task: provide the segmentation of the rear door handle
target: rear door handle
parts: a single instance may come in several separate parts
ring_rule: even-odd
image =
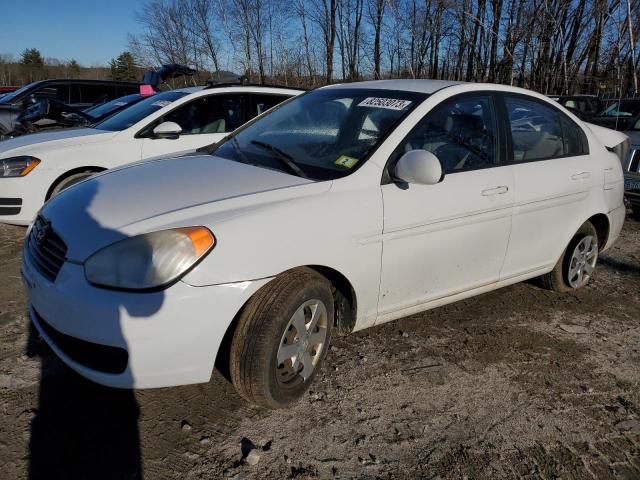
[[[500,186],[492,188],[482,190],[481,194],[484,196],[489,196],[501,194],[504,194],[508,192],[508,187],[506,186]]]
[[[590,177],[590,172],[579,172],[581,173],[576,173],[571,176],[571,179],[574,180],[586,179]]]

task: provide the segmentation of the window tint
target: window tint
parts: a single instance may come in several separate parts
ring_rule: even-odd
[[[101,103],[107,101],[113,97],[112,87],[103,85],[79,85],[80,93],[80,103],[87,104],[92,104]]]
[[[579,155],[583,154],[583,139],[581,129],[574,123],[567,118],[561,115],[560,115],[564,144],[564,155],[571,156]]]
[[[49,85],[39,89],[33,93],[33,98],[37,101],[41,101],[46,99],[50,99],[57,100],[64,103],[69,103],[69,85]]]
[[[143,135],[151,131],[159,124],[168,121],[177,123],[182,129],[182,134],[206,134],[231,132],[244,123],[244,102],[243,95],[236,94],[234,95],[213,95],[199,98],[168,113],[154,122],[150,128],[145,129]]]
[[[602,112],[597,116],[606,117],[617,117],[615,116],[630,117],[636,115],[640,113],[640,100],[630,100],[624,101],[616,101],[611,104]]]
[[[582,131],[577,125],[554,108],[535,101],[513,97],[507,97],[505,102],[513,141],[513,161],[518,162],[523,162],[556,158],[567,156],[581,155],[587,151],[586,140]]]
[[[444,103],[428,114],[397,148],[392,157],[392,161],[396,161],[400,156],[409,151],[419,149],[430,151],[438,157],[446,173],[494,166],[496,162],[496,139],[495,116],[491,98],[487,97],[470,98],[468,97]]]
[[[253,94],[254,102],[254,110],[252,113],[251,118],[261,114],[267,110],[273,107],[287,99],[291,97],[287,96],[281,95],[265,95]]]

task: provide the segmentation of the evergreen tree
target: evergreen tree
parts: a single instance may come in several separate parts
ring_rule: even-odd
[[[117,58],[110,60],[111,75],[112,79],[121,81],[132,80],[137,80],[137,69],[132,53],[124,51]]]

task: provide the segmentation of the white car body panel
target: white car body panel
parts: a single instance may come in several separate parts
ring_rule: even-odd
[[[24,155],[33,156],[41,160],[40,164],[25,177],[11,178],[0,178],[0,198],[21,198],[23,203],[18,215],[0,215],[0,223],[28,225],[42,206],[55,182],[69,172],[86,168],[95,171],[113,168],[146,159],[183,154],[222,140],[229,133],[185,134],[176,139],[160,139],[136,138],[136,134],[146,126],[180,106],[202,97],[236,93],[257,93],[295,96],[303,92],[285,88],[251,86],[239,87],[232,86],[223,88],[207,89],[196,87],[177,90],[188,94],[163,107],[125,130],[114,132],[90,128],[62,130],[22,136],[0,142],[0,159]]]
[[[25,261],[23,269],[32,308],[61,332],[93,342],[122,346],[133,356],[127,374],[109,377],[75,363],[58,349],[58,355],[80,373],[100,383],[121,387],[153,387],[207,381],[221,339],[237,313],[256,291],[282,272],[301,266],[330,268],[346,278],[355,292],[357,308],[354,331],[484,292],[549,272],[580,225],[594,215],[603,214],[610,225],[605,249],[615,241],[624,221],[622,168],[616,156],[608,152],[596,135],[585,127],[590,155],[447,174],[442,182],[433,186],[380,184],[387,159],[419,119],[441,102],[459,93],[488,90],[523,93],[543,100],[556,108],[564,109],[541,95],[508,86],[421,81],[388,81],[333,86],[324,88],[369,87],[423,91],[432,94],[394,129],[362,167],[342,179],[314,182],[282,172],[250,166],[211,156],[190,156],[179,159],[152,161],[107,172],[63,192],[41,211],[68,246],[68,260],[55,284],[50,285]],[[215,249],[173,286],[153,294],[112,291],[88,285],[81,264],[97,250],[120,239],[156,230],[193,225],[207,226],[216,237]],[[183,355],[175,366],[160,357],[164,348],[173,358]],[[567,115],[579,125],[583,125],[570,111]]]

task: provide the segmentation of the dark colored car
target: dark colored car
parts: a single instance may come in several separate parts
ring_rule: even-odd
[[[134,82],[101,81],[93,80],[57,79],[35,82],[0,97],[0,137],[10,134],[20,126],[20,118],[24,113],[26,109],[43,101],[48,101],[57,105],[62,105],[74,110],[82,110],[93,105],[118,98],[126,95],[138,93],[140,88],[138,83]],[[53,124],[57,122],[45,119],[41,120],[44,125]]]
[[[631,99],[624,99],[612,101],[597,115],[593,117],[590,121],[595,124],[620,131],[626,131],[633,130],[633,127],[637,122],[640,117],[640,98],[635,98]]]
[[[640,219],[640,117],[636,119],[635,123],[631,125],[631,129],[625,132],[629,136],[630,150],[626,164],[622,166],[625,173],[625,197],[632,207],[634,215],[637,219]]]
[[[583,120],[587,121],[599,113],[604,109],[604,105],[599,98],[593,95],[569,95],[558,97],[557,101],[566,108],[573,112],[577,116]]]

